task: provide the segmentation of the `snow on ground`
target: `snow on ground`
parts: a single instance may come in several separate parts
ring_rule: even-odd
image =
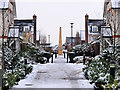
[[[82,68],[85,66],[81,63],[82,64],[78,64],[66,63],[66,60],[67,62],[66,57],[64,60],[63,56],[58,56],[58,58],[56,59],[54,59],[54,63],[41,64],[33,65],[34,68],[31,74],[27,75],[25,79],[21,80],[18,85],[14,86],[14,88],[93,88],[93,87],[89,82],[89,81],[85,79],[84,74],[82,71]]]

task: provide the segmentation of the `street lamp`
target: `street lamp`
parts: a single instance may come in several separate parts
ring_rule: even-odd
[[[112,58],[110,61],[110,81],[111,79],[110,83],[114,83],[113,82],[115,78],[115,62]]]
[[[70,23],[71,25],[71,47],[73,44],[73,24],[75,23]]]
[[[48,41],[49,39],[48,43],[50,43],[50,35],[48,35]]]

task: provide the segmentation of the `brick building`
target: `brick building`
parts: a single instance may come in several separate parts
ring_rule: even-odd
[[[0,45],[2,42],[2,35],[5,37],[3,37],[5,42],[7,42],[8,36],[9,26],[13,26],[14,24],[14,19],[17,15],[16,14],[16,4],[15,0],[8,0],[10,1],[2,2],[1,0],[0,5]],[[4,28],[4,32],[3,34],[3,30]]]
[[[89,17],[86,13],[85,18],[85,42],[88,43],[92,44],[94,48],[95,52],[95,53],[97,56],[100,52],[100,40],[101,30],[101,26],[104,26],[105,24],[105,20],[101,19],[89,19]]]
[[[9,33],[9,45],[11,45],[13,49],[17,50],[18,52],[20,49],[24,49],[24,45],[22,44],[31,44],[36,45],[36,15],[33,15],[33,19],[15,19],[14,21],[14,25],[12,28],[11,26],[8,35]],[[12,35],[10,34],[15,34],[16,36],[16,37]],[[18,28],[18,31],[16,31],[17,29],[15,28]],[[17,32],[19,33],[14,33]]]

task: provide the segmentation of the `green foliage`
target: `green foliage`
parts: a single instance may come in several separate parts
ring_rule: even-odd
[[[31,66],[27,65],[26,65],[26,72],[24,73],[29,74],[31,71],[32,73],[33,67],[30,65]]]
[[[21,56],[24,57],[33,62],[41,63],[43,63],[41,64],[46,63],[46,59],[44,58],[43,57],[44,53],[40,51],[42,50],[41,49],[30,45],[27,45],[27,46],[24,52],[21,52]]]
[[[81,44],[83,45],[80,44],[78,45],[77,45],[72,48],[71,47],[72,52],[76,52],[79,51],[77,52],[84,51],[84,49],[90,49],[88,48],[92,46],[89,44]]]
[[[88,56],[94,57],[95,56],[95,52],[93,47],[91,46],[93,45],[87,44],[81,44],[83,45],[80,44],[75,46],[71,49],[71,51],[76,53],[76,55],[82,56],[84,53],[87,57]]]
[[[120,76],[120,68],[118,67],[119,53],[118,53],[116,49],[115,51],[117,52],[113,53],[113,48],[109,48],[105,50],[104,50],[102,54],[97,56],[94,58],[93,59],[90,63],[86,64],[85,68],[83,68],[83,70],[85,74],[86,78],[90,80],[91,81],[89,82],[93,84],[95,88],[117,88],[119,87],[118,82],[119,84],[119,80],[118,76]],[[115,77],[116,77],[113,82],[114,83],[111,83],[110,76],[110,63],[111,59],[115,61],[116,65],[115,63]]]
[[[32,72],[33,66],[28,64],[25,64],[25,60],[26,58],[28,62],[29,61],[40,63],[45,63],[47,61],[44,57],[43,59],[43,55],[44,53],[40,51],[42,50],[38,48],[31,45],[27,45],[25,50],[23,52],[23,50],[20,52],[14,52],[9,48],[6,46],[5,49],[5,58],[4,56],[5,60],[5,68],[3,76],[3,83],[4,87],[3,85],[4,89],[8,88],[7,89],[11,88],[15,85],[19,83],[18,82],[22,79],[24,79],[26,75]]]
[[[103,57],[99,55],[100,56],[96,56],[89,64],[86,64],[86,66],[83,70],[85,74],[85,76],[89,79],[91,83],[94,83],[96,88],[101,86],[101,84],[105,84],[108,78],[106,77],[109,76],[109,64],[110,66],[109,61],[106,61]]]
[[[116,77],[113,83],[109,83],[101,86],[106,89],[108,88],[112,90],[112,89],[117,90],[118,90],[119,86],[118,84],[119,82],[117,79]]]
[[[20,53],[13,52],[10,48],[6,47],[5,50],[5,54],[4,59],[5,57],[5,64],[4,62],[5,65],[3,77],[3,87],[5,90],[7,86],[8,88],[6,89],[12,88],[10,87],[14,87],[12,86],[18,84],[19,81],[24,78],[26,74],[29,74],[32,70],[32,66],[27,65],[26,66],[24,62],[24,58],[23,56],[22,58]],[[26,67],[26,72],[25,70]]]

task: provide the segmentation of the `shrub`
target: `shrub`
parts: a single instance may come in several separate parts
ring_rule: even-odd
[[[4,55],[5,63],[4,61],[5,66],[4,64],[5,68],[4,66],[3,81],[3,87],[5,90],[14,87],[12,86],[18,84],[19,81],[25,77],[26,73],[29,74],[32,70],[32,66],[26,65],[25,66],[24,59],[24,58],[20,56],[20,53],[13,52],[10,48],[6,47],[5,48],[4,50],[5,54],[4,52],[5,57]],[[25,70],[26,67],[26,72]]]
[[[93,59],[90,63],[86,64],[85,68],[83,68],[84,73],[87,79],[89,79],[91,84],[93,84],[95,88],[103,88],[107,87],[112,88],[110,87],[114,88],[118,88],[119,87],[118,83],[119,85],[119,81],[118,76],[120,76],[120,71],[118,66],[118,62],[117,61],[119,60],[119,56],[117,52],[113,53],[113,48],[109,48],[105,50],[104,50],[102,54],[99,55],[94,58]],[[111,59],[115,61],[116,62],[115,67],[116,69],[115,74],[115,78],[112,84],[109,82],[111,81],[110,78],[110,61]]]

